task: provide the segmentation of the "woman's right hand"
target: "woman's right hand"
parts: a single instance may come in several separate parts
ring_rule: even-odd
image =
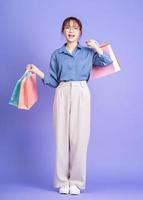
[[[44,73],[37,67],[33,64],[29,64],[26,66],[26,70],[27,70],[34,73],[40,77],[42,79],[44,79]]]
[[[39,70],[38,69],[34,64],[29,64],[26,66],[26,70],[30,71],[31,72],[35,73]]]

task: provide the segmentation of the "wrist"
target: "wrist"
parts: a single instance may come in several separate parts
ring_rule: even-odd
[[[94,49],[94,51],[98,53],[100,55],[104,54],[103,53],[102,47],[101,49],[99,46],[95,45],[93,49]]]
[[[37,69],[35,71],[36,75],[37,75],[42,79],[44,79],[44,74],[41,70]]]
[[[32,73],[38,74],[39,72],[38,68],[34,67],[32,71],[34,72]]]

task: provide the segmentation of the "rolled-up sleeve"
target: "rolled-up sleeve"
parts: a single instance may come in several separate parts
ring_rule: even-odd
[[[113,63],[113,62],[109,55],[106,54],[108,53],[103,52],[103,54],[98,54],[97,52],[93,52],[93,57],[92,61],[93,67],[100,66],[102,67],[107,66]]]
[[[50,64],[49,71],[45,73],[44,80],[43,78],[43,83],[46,85],[48,85],[55,88],[57,87],[59,83],[58,78],[58,67],[55,53],[54,52],[51,56],[50,60]]]

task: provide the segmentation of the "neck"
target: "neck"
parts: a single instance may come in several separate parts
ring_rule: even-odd
[[[67,42],[66,47],[70,50],[72,51],[77,45],[79,43],[76,41],[74,42]]]

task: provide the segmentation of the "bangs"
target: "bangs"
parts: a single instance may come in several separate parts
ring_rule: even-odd
[[[79,26],[79,25],[76,20],[68,19],[70,20],[65,21],[64,26],[69,26],[71,21],[72,21],[74,26]]]

